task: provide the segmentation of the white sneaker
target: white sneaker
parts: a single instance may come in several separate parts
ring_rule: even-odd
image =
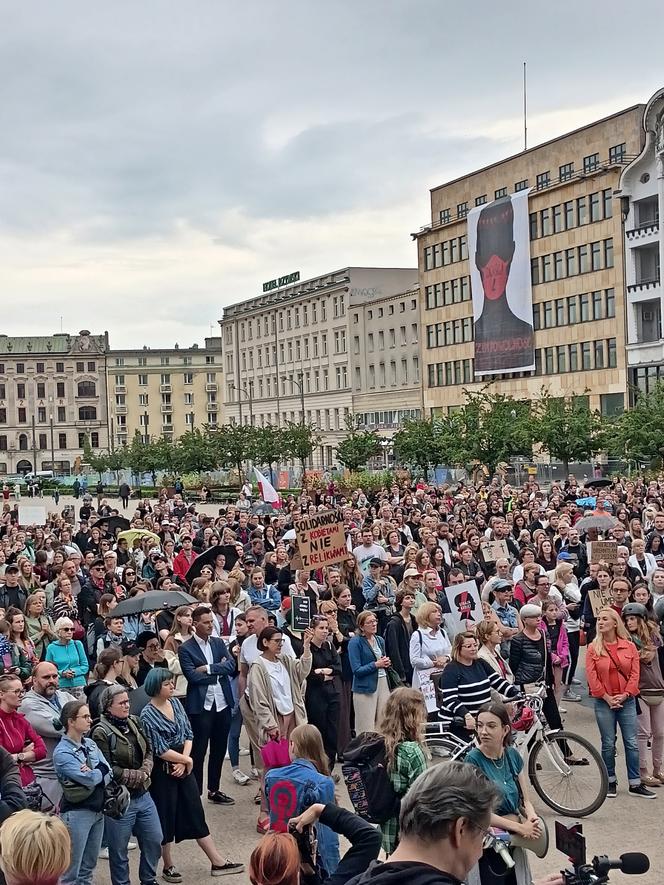
[[[109,860],[109,848],[107,847],[102,847],[99,852],[98,857],[100,859]]]
[[[233,778],[236,783],[240,785],[245,785],[251,782],[251,778],[239,769],[233,769]]]
[[[242,756],[246,756],[250,755],[250,750],[251,749],[240,746],[239,751],[239,755]]]
[[[259,780],[260,776],[258,770],[254,767],[252,767],[250,771],[250,778],[253,780]]]
[[[130,840],[128,843],[128,850],[133,850],[137,848],[138,847],[138,843]]]

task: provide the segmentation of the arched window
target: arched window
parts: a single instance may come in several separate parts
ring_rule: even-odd
[[[96,397],[96,384],[92,381],[82,381],[77,384],[78,396],[81,397]]]
[[[96,420],[97,416],[97,411],[95,407],[91,406],[84,406],[79,408],[79,420],[82,421],[92,420]]]
[[[28,451],[28,438],[26,434],[19,434],[19,450],[24,451]]]

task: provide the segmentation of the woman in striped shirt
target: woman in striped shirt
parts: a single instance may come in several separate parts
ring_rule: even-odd
[[[444,669],[441,679],[442,701],[440,712],[440,719],[448,725],[450,731],[467,741],[471,739],[476,728],[476,714],[483,705],[490,702],[492,689],[504,697],[514,700],[519,694],[519,690],[505,679],[485,661],[478,658],[478,641],[472,632],[461,632],[455,636],[452,648],[451,660]],[[464,727],[456,726],[452,724],[454,718],[464,719]]]

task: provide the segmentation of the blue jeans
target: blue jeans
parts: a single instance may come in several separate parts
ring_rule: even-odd
[[[228,751],[232,769],[234,770],[239,768],[239,745],[241,729],[243,721],[239,706],[233,710],[231,725],[228,737]]]
[[[133,831],[137,839],[140,851],[139,878],[142,885],[152,885],[156,880],[158,862],[161,856],[162,831],[157,810],[151,795],[147,792],[142,795],[132,798],[128,808],[123,817],[117,821],[106,816],[105,824],[109,850],[109,866],[112,885],[130,885],[128,854],[128,843]]]
[[[615,761],[615,752],[617,729],[619,724],[625,751],[628,780],[630,786],[636,786],[641,783],[639,763],[639,756],[637,740],[637,727],[636,704],[634,697],[630,697],[625,702],[622,708],[613,709],[601,698],[594,698],[595,714],[601,737],[601,755],[609,776],[609,782],[616,782]]]
[[[100,812],[96,812],[86,809],[79,809],[65,812],[60,816],[69,831],[71,842],[71,863],[69,868],[59,881],[64,885],[92,885],[94,872],[97,865],[99,852],[104,828],[104,815]]]

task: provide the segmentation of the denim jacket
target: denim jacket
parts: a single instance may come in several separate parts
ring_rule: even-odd
[[[265,791],[270,813],[270,827],[277,831],[286,832],[289,818],[300,814],[314,803],[326,804],[335,802],[334,791],[334,783],[331,777],[321,774],[309,760],[297,758],[290,765],[269,770],[265,776]],[[340,860],[338,835],[327,826],[318,823],[317,831],[319,854],[325,871],[330,875],[336,870]]]

